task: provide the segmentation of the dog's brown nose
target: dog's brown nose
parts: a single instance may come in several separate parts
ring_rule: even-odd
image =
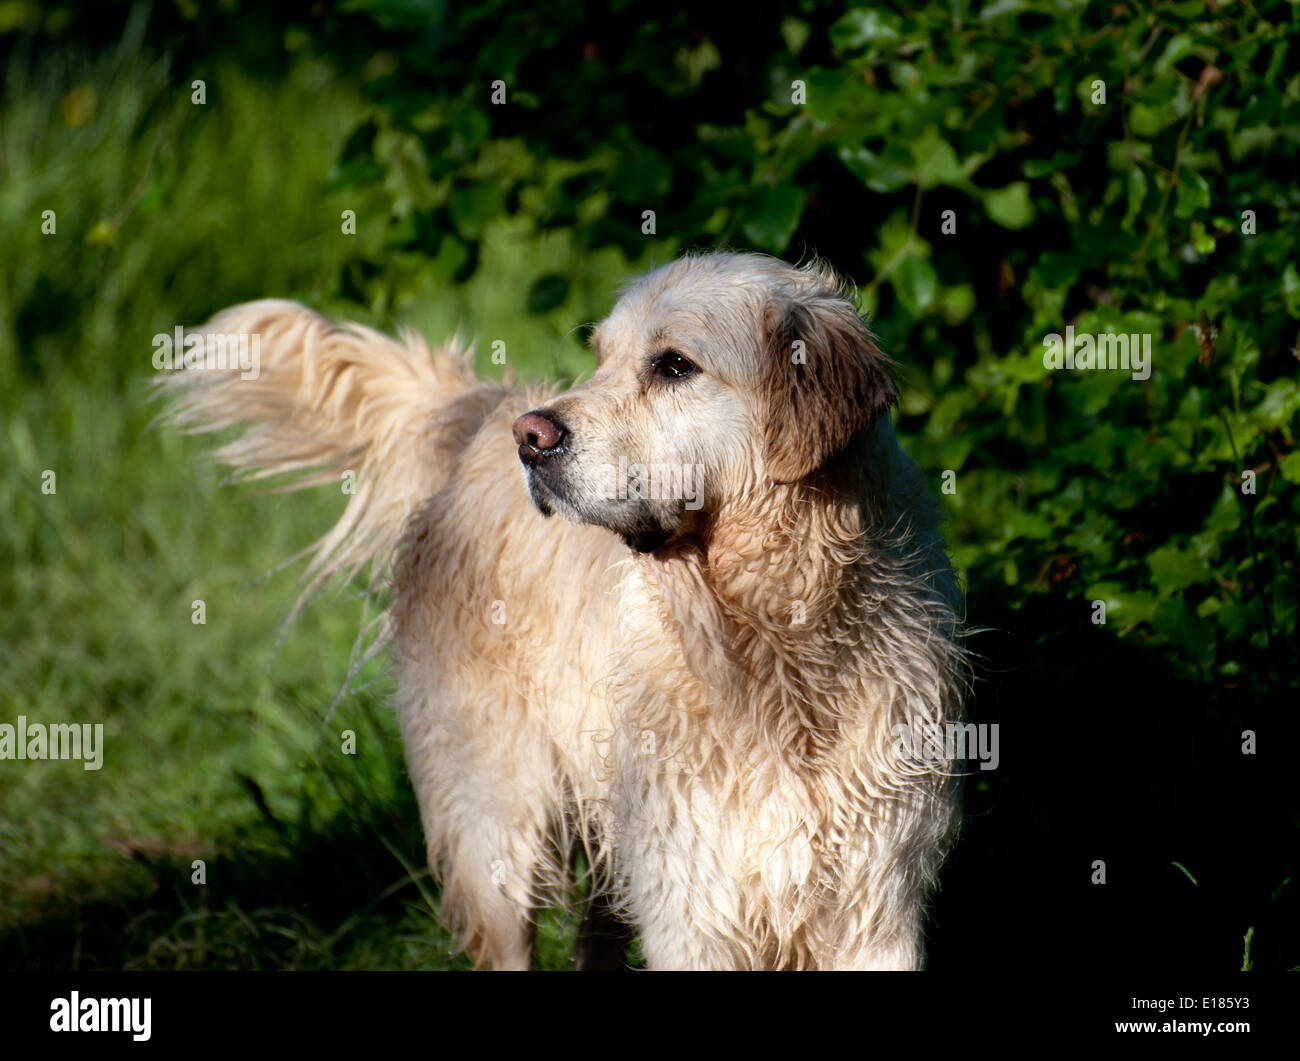
[[[556,420],[539,411],[531,411],[520,416],[513,425],[513,435],[518,446],[521,460],[530,465],[538,463],[563,442],[567,434],[563,425]]]

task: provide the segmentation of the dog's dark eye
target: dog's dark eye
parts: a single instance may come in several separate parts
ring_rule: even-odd
[[[698,371],[698,367],[675,350],[669,350],[661,353],[653,360],[652,367],[657,376],[670,379],[681,379]]]

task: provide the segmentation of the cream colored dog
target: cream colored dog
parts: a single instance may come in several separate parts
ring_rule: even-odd
[[[897,734],[958,719],[963,670],[954,579],[936,528],[936,511],[915,467],[897,448],[887,411],[896,395],[882,353],[830,271],[744,253],[685,257],[633,283],[592,337],[596,372],[564,394],[477,381],[462,354],[327,321],[293,302],[263,301],[230,308],[200,331],[260,337],[260,375],[197,366],[164,378],[175,424],[190,432],[253,424],[216,455],[251,478],[313,470],[294,487],[356,473],[358,490],[311,563],[309,593],[334,572],[375,560],[393,575],[386,627],[393,640],[400,728],[444,907],[480,964],[509,969],[530,965],[534,910],[567,890],[569,854],[581,841],[595,869],[596,896],[580,944],[580,963],[597,968],[621,952],[617,921],[632,926],[651,968],[915,969],[922,963],[921,914],[956,817],[953,763],[906,754]]]

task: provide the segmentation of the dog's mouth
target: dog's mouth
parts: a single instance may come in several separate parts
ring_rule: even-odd
[[[638,505],[598,503],[584,500],[580,491],[572,491],[564,481],[557,482],[546,467],[525,462],[527,487],[535,507],[545,518],[558,514],[572,522],[600,527],[618,535],[630,549],[642,555],[662,550],[678,533],[680,520],[676,520],[672,526],[667,525],[651,511]]]
[[[671,540],[674,532],[663,528],[656,528],[624,533],[620,535],[628,547],[638,553],[644,554],[653,553],[659,551]]]
[[[534,505],[543,516],[548,518],[554,515],[555,509],[554,500],[556,500],[554,493],[545,485],[541,478],[532,467],[526,466],[525,476],[529,493]]]

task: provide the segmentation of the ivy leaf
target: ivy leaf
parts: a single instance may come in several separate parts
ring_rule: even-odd
[[[1146,559],[1151,572],[1153,584],[1160,590],[1162,596],[1177,592],[1206,579],[1209,572],[1206,560],[1188,551],[1179,548],[1176,544],[1170,543],[1151,552]]]

